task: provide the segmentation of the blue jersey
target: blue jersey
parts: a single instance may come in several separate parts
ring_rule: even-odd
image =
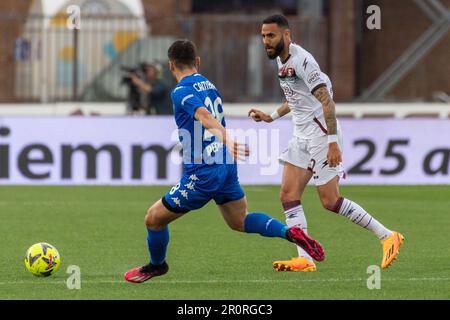
[[[219,139],[203,127],[199,121],[195,119],[195,112],[200,107],[205,107],[224,127],[227,125],[223,116],[222,99],[220,94],[216,87],[205,77],[200,74],[196,73],[182,78],[171,94],[174,107],[174,114],[179,133],[179,139],[183,148],[183,158],[184,170],[190,172],[216,164],[230,163],[231,154],[227,156],[226,147],[219,140]]]
[[[175,121],[178,127],[179,138],[183,148],[183,155],[184,173],[179,183],[166,193],[162,199],[162,203],[170,212],[183,213],[201,208],[212,199],[219,205],[242,199],[245,195],[239,183],[236,163],[220,140],[202,126],[200,122],[195,119],[195,112],[200,107],[205,107],[225,128],[226,124],[223,116],[222,101],[219,91],[208,79],[197,73],[182,78],[171,94],[174,108]]]

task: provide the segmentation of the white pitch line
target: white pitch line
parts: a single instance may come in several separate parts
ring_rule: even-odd
[[[151,283],[158,284],[202,284],[245,283],[283,283],[314,282],[346,282],[367,281],[367,278],[345,278],[343,279],[333,278],[327,279],[264,279],[242,280],[170,280],[166,281],[156,280],[150,280]],[[380,281],[413,281],[417,282],[424,281],[424,282],[431,281],[450,281],[450,278],[393,278],[389,279],[383,279]],[[65,281],[57,282],[47,282],[43,281],[8,281],[0,282],[0,285],[17,284],[65,284]],[[124,280],[85,280],[81,279],[81,283],[110,284],[117,284],[128,283]]]

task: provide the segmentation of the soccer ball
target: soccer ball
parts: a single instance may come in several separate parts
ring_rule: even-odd
[[[36,276],[42,277],[46,277],[51,275],[55,273],[59,267],[61,259],[59,254],[56,248],[50,244],[42,242],[33,245],[27,250],[25,260],[24,260],[27,270]]]

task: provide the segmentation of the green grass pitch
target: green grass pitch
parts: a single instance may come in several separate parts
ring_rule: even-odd
[[[406,186],[398,187],[376,186],[347,186],[341,188],[343,195],[359,203],[388,227],[402,232],[406,239],[398,259],[391,268],[381,271],[381,289],[368,290],[367,285],[367,266],[381,264],[381,245],[375,236],[353,224],[345,218],[326,211],[320,206],[315,189],[309,186],[302,200],[308,220],[310,234],[321,242],[326,252],[326,260],[318,265],[316,273],[276,272],[271,267],[271,260],[290,258],[296,254],[295,246],[282,240],[239,233],[228,229],[213,202],[197,212],[191,212],[169,226],[171,235],[168,254],[169,274],[138,285],[123,281],[123,274],[127,269],[147,262],[146,233],[143,220],[147,207],[162,196],[168,187],[4,187],[0,188],[1,245],[0,274],[0,299],[450,299],[450,186]],[[23,261],[26,250],[31,244],[43,241],[56,245],[62,257],[62,264],[56,274],[48,278],[37,278],[26,271]],[[262,211],[284,221],[278,198],[279,186],[247,186],[246,189],[250,211]],[[68,290],[66,284],[68,265],[78,265],[81,269],[81,290]]]

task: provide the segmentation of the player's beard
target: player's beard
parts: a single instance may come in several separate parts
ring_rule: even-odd
[[[267,54],[268,58],[272,60],[276,58],[280,55],[284,48],[284,40],[282,37],[281,39],[278,44],[277,44],[275,48],[266,46],[266,49],[269,49],[267,48],[272,48],[274,49],[274,53],[273,54],[269,54],[266,50],[266,54]]]

